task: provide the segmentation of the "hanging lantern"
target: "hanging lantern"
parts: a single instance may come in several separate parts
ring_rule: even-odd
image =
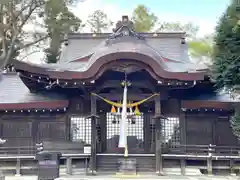
[[[114,106],[112,106],[111,111],[111,113],[116,113],[116,110]]]
[[[136,116],[140,116],[141,114],[138,108],[138,106],[135,107],[135,112],[134,112]]]

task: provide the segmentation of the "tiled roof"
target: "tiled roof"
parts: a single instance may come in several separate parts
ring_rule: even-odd
[[[190,81],[203,80],[208,73],[208,68],[203,65],[197,65],[190,62],[188,55],[188,50],[187,45],[184,41],[184,33],[136,33],[132,27],[130,21],[122,21],[120,26],[111,34],[71,34],[68,38],[67,45],[62,52],[59,63],[53,64],[36,65],[34,64],[15,61],[14,65],[17,71],[26,71],[30,73],[35,73],[57,79],[94,79],[96,76],[96,72],[99,76],[104,70],[103,65],[106,65],[116,61],[133,60],[143,64],[147,66],[149,72],[157,75],[155,79],[161,79],[158,77],[169,79],[174,79]]]
[[[178,34],[178,36],[175,35],[177,34],[169,33],[162,33],[160,37],[155,37],[154,38],[153,33],[146,33],[141,36],[145,37],[145,43],[155,49],[164,56],[172,59],[184,61],[189,61],[188,52],[188,45],[186,44],[181,44],[181,41],[183,34]],[[87,56],[92,54],[98,50],[100,48],[105,46],[105,40],[109,37],[109,33],[108,36],[105,36],[101,35],[101,38],[97,38],[91,36],[87,38],[80,38],[78,37],[82,35],[71,37],[68,41],[68,45],[64,47],[64,49],[61,55],[60,62],[59,60],[60,63],[67,62]]]
[[[207,101],[222,102],[240,102],[240,99],[237,97],[231,95],[225,92],[215,92],[217,93],[205,94],[200,94],[197,96],[195,96],[193,97],[187,99],[190,100]]]
[[[50,108],[62,108],[67,106],[68,105],[68,101],[63,97],[59,95],[50,93],[45,94],[39,93],[31,93],[29,90],[23,83],[16,73],[7,73],[5,74],[0,74],[0,109],[6,109],[4,110],[11,109],[21,109],[30,108],[28,109],[37,108],[41,109]],[[50,103],[52,104],[47,104]]]
[[[161,64],[162,68],[167,71],[172,72],[192,72],[200,70],[205,70],[208,68],[202,64],[197,66],[188,60],[189,59],[180,58],[180,53],[178,59],[176,54],[174,55],[175,59],[170,59],[169,56],[164,56],[162,52],[156,49],[151,46],[144,40],[138,40],[133,37],[121,37],[121,40],[116,40],[117,42],[114,41],[110,44],[105,45],[101,44],[89,54],[89,53],[85,56],[77,56],[74,51],[79,52],[82,50],[76,50],[77,44],[71,45],[68,46],[67,55],[64,51],[62,55],[65,59],[69,59],[67,61],[55,64],[43,64],[35,65],[33,66],[45,68],[49,70],[58,71],[68,71],[83,72],[88,70],[92,65],[94,63],[99,59],[104,56],[109,55],[116,53],[124,53],[129,52],[142,54],[150,57],[155,60],[159,64]],[[84,57],[88,57],[88,61],[83,61],[80,59],[86,58]],[[181,44],[180,41],[176,43]],[[165,58],[168,61],[164,61]],[[184,51],[179,51],[179,53]],[[172,51],[174,51],[174,47],[173,49]]]

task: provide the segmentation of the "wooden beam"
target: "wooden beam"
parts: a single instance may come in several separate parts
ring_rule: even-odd
[[[212,165],[212,157],[208,157],[207,160],[207,169],[208,175],[212,175],[212,168],[213,170]]]
[[[135,101],[136,101],[142,100],[150,96],[152,94],[137,94],[129,93],[128,96],[128,100]],[[124,95],[119,93],[117,94],[113,93],[115,94],[98,94],[101,96],[110,100],[114,101],[118,101],[122,100],[123,96]],[[154,101],[154,99],[150,99],[149,101]]]
[[[96,109],[96,96],[91,96],[91,125],[92,132],[91,137],[92,140],[91,145],[91,169],[92,175],[95,175],[96,173],[97,160],[96,157],[96,142],[97,138],[96,140],[97,135],[96,128],[96,123],[97,119],[95,118],[97,118],[96,113],[97,112]]]
[[[180,165],[181,171],[181,175],[185,175],[186,173],[186,163],[185,159],[181,158],[183,159],[180,159]]]
[[[109,88],[122,88],[122,86],[121,81],[117,80],[110,80],[106,81],[100,85],[99,84],[97,90],[99,91],[100,89]],[[156,88],[155,89],[155,85],[154,85],[148,81],[131,81],[131,87],[142,88],[146,88],[152,91],[153,92],[154,92]]]
[[[186,128],[186,116],[185,112],[181,111],[180,112],[179,118],[180,128],[180,142],[182,145],[186,145],[187,144],[186,133],[187,129]],[[185,152],[186,148],[186,147],[183,146],[183,152]]]
[[[222,102],[218,101],[202,100],[183,100],[181,103],[181,107],[184,108],[191,109],[206,108],[210,108],[223,109],[228,110],[233,109],[233,105],[237,102],[233,103],[235,102]]]
[[[66,174],[68,175],[72,175],[72,158],[70,157],[69,156],[66,160]]]
[[[162,141],[161,124],[161,104],[160,97],[155,97],[155,127],[156,125],[155,132],[155,149],[156,167],[156,171],[157,175],[163,175],[163,166],[162,149]]]

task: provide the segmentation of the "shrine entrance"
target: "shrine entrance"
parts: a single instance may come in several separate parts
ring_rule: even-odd
[[[132,154],[155,153],[155,128],[152,110],[154,104],[153,101],[150,101],[139,107],[140,112],[139,116],[129,112],[127,113],[128,117],[127,119],[128,123],[127,139],[128,147],[128,153]],[[117,114],[111,113],[111,106],[107,105],[102,101],[98,101],[98,107],[103,111],[98,113],[99,119],[97,122],[96,132],[97,134],[97,153],[115,153],[124,154],[124,149],[118,147],[120,134],[120,128],[121,114]]]
[[[138,152],[139,153],[144,151],[144,116],[142,112],[141,115],[136,116],[132,116],[132,117],[127,119],[128,123],[128,127],[127,138],[129,154],[130,153]],[[106,147],[107,145],[106,150],[108,152],[123,152],[118,147],[120,132],[120,124],[121,116],[115,116],[111,113],[107,113],[106,118],[106,128],[107,132],[106,133],[106,142],[107,140]],[[129,112],[128,115],[130,115]]]

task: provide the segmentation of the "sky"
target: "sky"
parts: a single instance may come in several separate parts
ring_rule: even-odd
[[[200,26],[200,30],[198,35],[201,36],[214,32],[214,29],[219,18],[225,10],[230,1],[230,0],[176,0],[85,0],[84,2],[80,2],[77,7],[73,11],[84,21],[86,21],[87,17],[95,10],[99,9],[104,11],[113,22],[120,20],[122,15],[127,15],[131,16],[133,10],[137,5],[142,4],[148,7],[150,11],[157,15],[160,21],[163,20],[169,22],[173,22],[178,21],[184,23],[191,22],[195,24]]]
[[[77,15],[84,23],[89,18],[87,17],[96,10],[101,10],[105,12],[108,16],[111,21],[116,22],[121,19],[122,15],[128,15],[130,18],[134,9],[137,5],[142,4],[148,7],[150,11],[156,15],[159,19],[159,21],[175,22],[178,21],[182,23],[186,23],[191,22],[200,27],[198,35],[200,37],[213,33],[219,18],[225,10],[227,6],[230,2],[230,0],[167,0],[79,0],[83,2],[81,2],[75,7],[72,10],[76,16]],[[37,53],[27,57],[27,58],[23,60],[34,62],[33,59],[37,59],[36,63],[40,63],[39,57],[43,57],[43,53],[40,55]],[[91,30],[86,27],[82,32],[88,32]]]

